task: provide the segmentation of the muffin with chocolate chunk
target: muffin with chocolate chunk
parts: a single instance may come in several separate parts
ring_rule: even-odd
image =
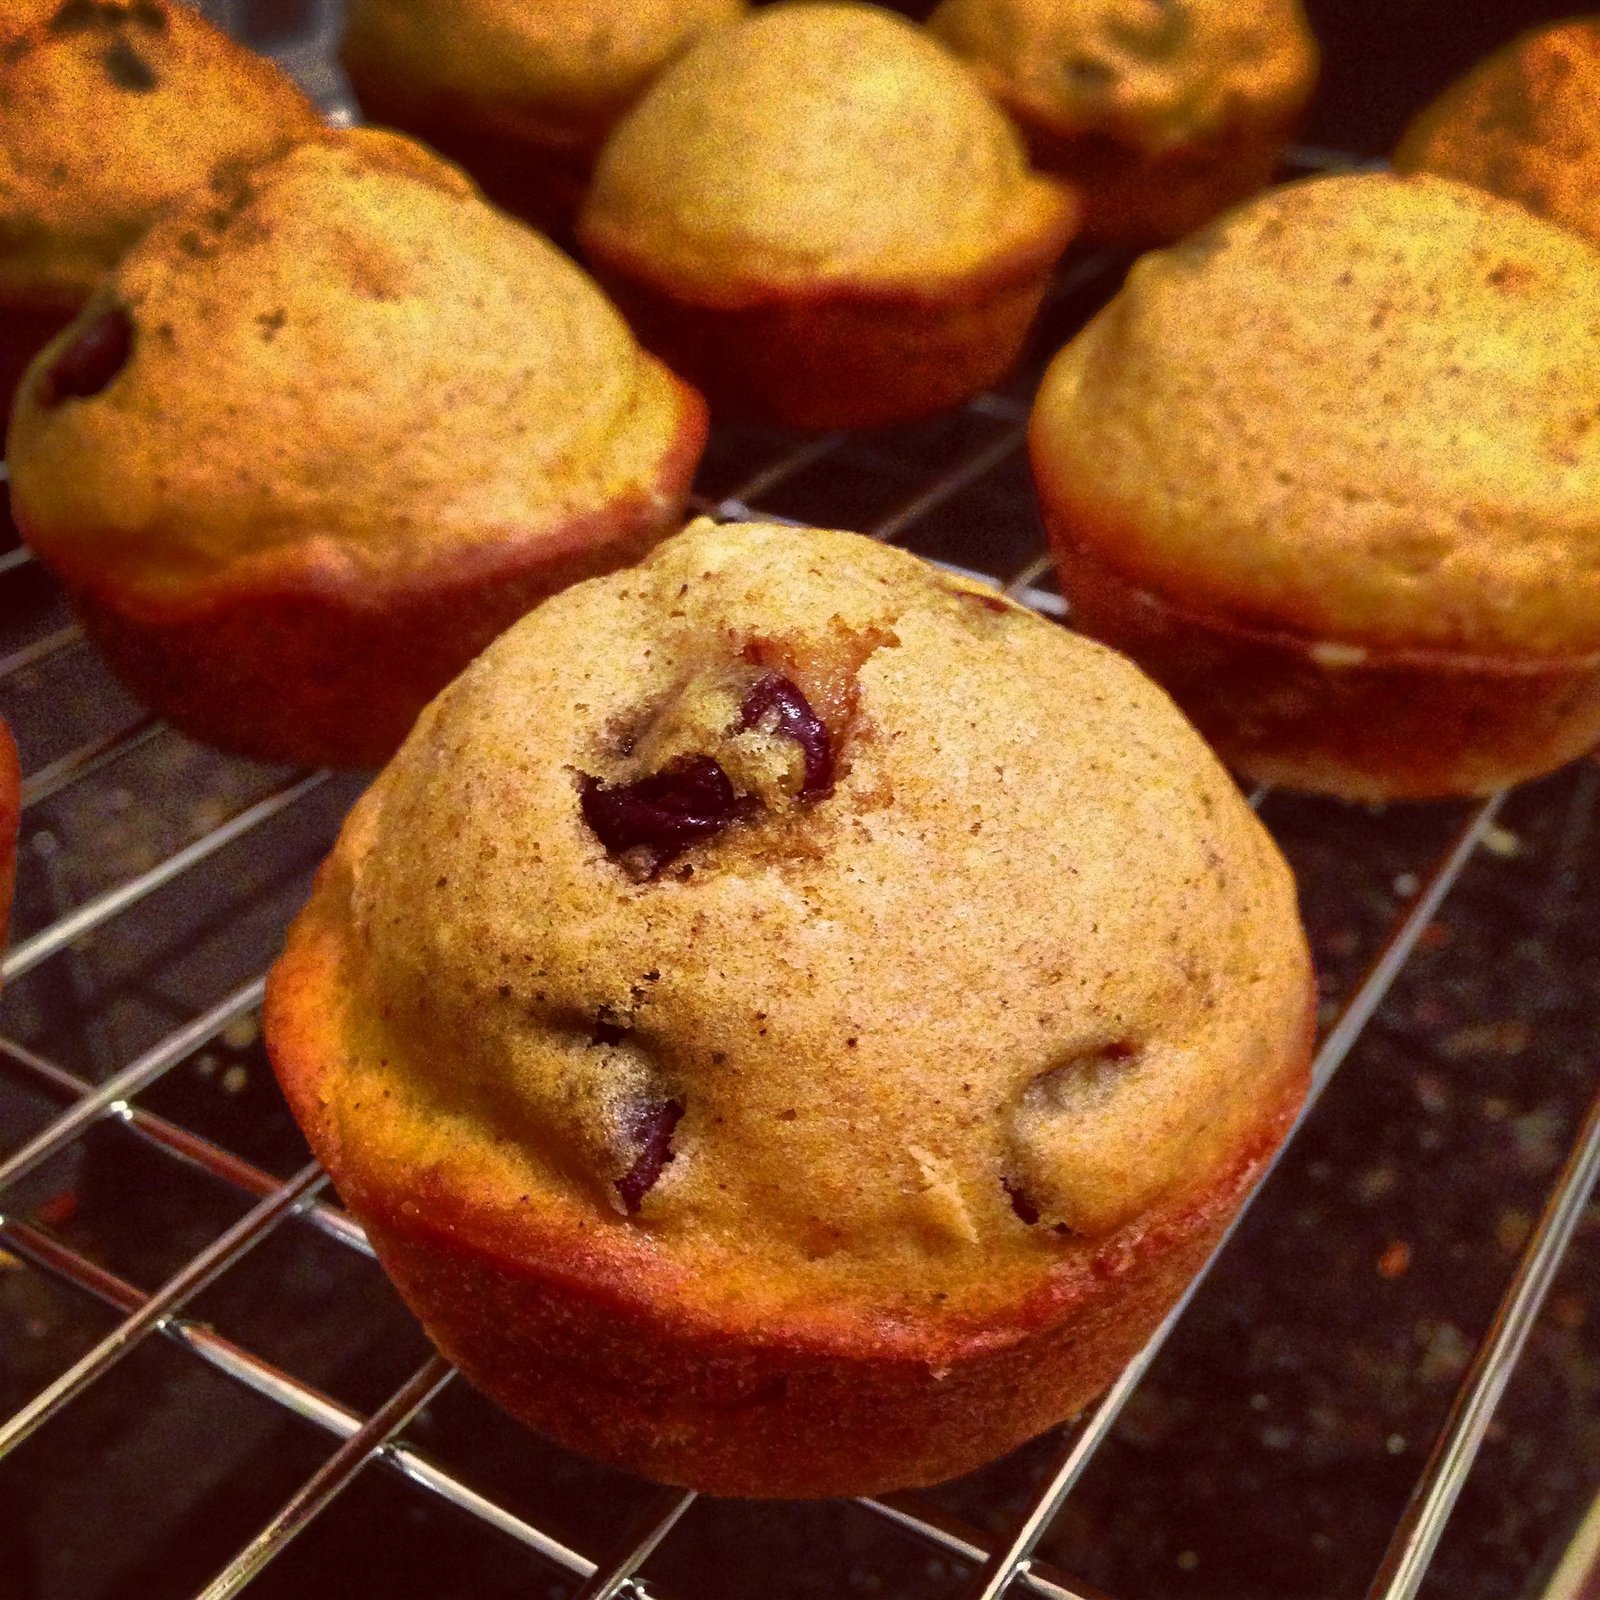
[[[328,130],[240,177],[229,191],[168,216],[132,250],[74,325],[42,354],[23,383],[9,443],[14,514],[25,539],[66,584],[89,633],[136,695],[195,737],[263,759],[366,765],[392,753],[423,704],[503,628],[558,587],[632,561],[681,523],[681,507],[705,436],[703,402],[640,348],[593,282],[546,240],[487,205],[464,176],[413,142],[385,132]]]
[[[1298,0],[965,0],[943,0],[928,26],[965,60],[1026,133],[1036,164],[1071,181],[1084,199],[1084,232],[1093,238],[1141,246],[1175,239],[1269,182],[1316,82],[1319,54]]]
[[[0,381],[7,399],[27,362],[77,311],[102,277],[171,202],[226,178],[235,167],[259,162],[319,125],[315,109],[276,65],[248,51],[177,0],[9,0],[0,23]]]
[[[1482,794],[1556,768],[1600,739],[1600,380],[1600,251],[1503,200],[1442,179],[1371,174],[1310,181],[1269,191],[1175,248],[1141,258],[1117,296],[1053,361],[1036,400],[1029,440],[1041,505],[1076,623],[1131,656],[1163,683],[1228,760],[1254,779],[1363,800]]]
[[[705,32],[740,19],[747,0],[367,0],[355,0],[349,10],[339,55],[368,119],[410,131],[467,169],[496,203],[559,235],[570,228],[588,184],[595,157],[611,128],[667,64]]]
[[[848,4],[775,4],[705,38],[669,68],[619,126],[603,151],[577,228],[583,249],[646,343],[706,391],[715,408],[807,427],[871,426],[925,414],[968,398],[1001,377],[1013,364],[1042,298],[1051,269],[1073,232],[1076,206],[1063,188],[1030,172],[1016,131],[964,68],[921,29],[876,7]]]
[[[1393,157],[1397,171],[1424,171],[1465,182],[1516,201],[1600,244],[1600,18],[1583,16],[1526,32],[1487,59],[1428,106],[1409,127]]]
[[[434,1342],[507,1409],[591,1456],[719,1494],[817,1496],[932,1482],[971,1468],[1076,1411],[1132,1356],[1203,1260],[1287,1127],[1306,1086],[1312,984],[1289,871],[1223,771],[1164,695],[1120,657],[908,555],[849,534],[699,522],[637,568],[570,589],[507,633],[437,700],[349,819],[269,982],[265,1028],[275,1067],[300,1123]]]

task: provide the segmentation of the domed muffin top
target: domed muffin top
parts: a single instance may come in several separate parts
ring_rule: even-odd
[[[1078,0],[944,0],[928,23],[1000,97],[1063,131],[1099,130],[1154,153],[1212,136],[1247,108],[1255,114],[1299,105],[1315,75],[1318,53],[1298,0]]]
[[[457,113],[475,114],[487,124],[541,132],[555,141],[597,139],[665,64],[704,31],[736,20],[748,10],[747,0],[354,0],[348,13],[341,52],[368,72],[383,72],[388,90],[450,100]]]
[[[1053,362],[1036,402],[1030,441],[1042,491],[1106,530],[1100,552],[1178,605],[1354,644],[1433,646],[1465,652],[1565,655],[1600,650],[1600,403],[1600,256],[1589,244],[1498,199],[1443,180],[1370,174],[1307,181],[1267,192],[1176,247],[1139,260],[1120,293]]]
[[[169,203],[225,176],[235,167],[261,161],[321,124],[314,107],[274,64],[241,47],[186,6],[171,0],[10,0],[0,21],[0,301],[72,311]]]
[[[1303,1088],[1309,975],[1289,872],[1225,773],[1159,690],[1120,657],[906,555],[854,535],[699,522],[636,568],[569,589],[510,630],[437,700],[349,820],[294,941],[330,951],[326,985],[286,1009],[327,1030],[319,1094],[345,1155],[342,1181],[452,1196],[482,1223],[672,1264],[683,1298],[801,1299],[822,1281],[869,1299],[1009,1304],[1064,1256],[1091,1257],[1118,1231],[1230,1180]]]
[[[587,276],[544,239],[485,204],[465,176],[412,142],[380,131],[327,131],[237,179],[225,194],[165,218],[129,255],[72,327],[39,357],[23,384],[9,444],[13,486],[26,536],[60,571],[154,602],[221,581],[248,583],[290,559],[329,576],[396,580],[447,553],[465,559],[534,528],[581,544],[584,519],[622,495],[653,495],[661,461],[682,423],[685,389],[639,348],[621,318]]]
[[[1466,182],[1514,200],[1600,244],[1600,18],[1573,18],[1524,34],[1491,56],[1427,107],[1409,127],[1394,156],[1397,171],[1425,171]]]
[[[586,235],[678,288],[803,287],[821,284],[924,285],[958,277],[1019,252],[1032,255],[1046,236],[1055,254],[1071,231],[1074,206],[1064,190],[1029,171],[1019,135],[959,62],[924,32],[890,12],[854,4],[787,4],[758,11],[744,23],[709,34],[666,71],[617,128],[601,154],[582,225]]]

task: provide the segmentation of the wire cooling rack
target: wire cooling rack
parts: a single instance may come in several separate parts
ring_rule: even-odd
[[[114,1041],[150,1029],[149,1011],[182,1005],[196,978],[162,989],[186,951],[187,925],[159,940],[147,971],[121,973],[122,951],[98,955],[108,931],[176,896],[222,897],[202,945],[251,908],[259,864],[237,877],[236,855],[293,823],[303,880],[306,834],[326,845],[351,783],[322,772],[276,775],[203,755],[122,702],[25,550],[0,553],[0,701],[19,725],[30,764],[24,790],[25,838],[19,935],[3,962],[6,1022],[82,1058],[70,1069],[50,1049],[0,1037],[4,1075],[59,1108],[0,1160],[0,1242],[15,1258],[111,1307],[117,1320],[0,1423],[0,1457],[53,1426],[156,1334],[338,1442],[336,1447],[196,1592],[212,1598],[239,1592],[373,1465],[386,1467],[526,1549],[531,1570],[568,1574],[583,1597],[622,1594],[691,1508],[695,1496],[671,1490],[644,1494],[615,1535],[586,1550],[521,1516],[415,1443],[407,1428],[453,1377],[438,1357],[426,1356],[372,1409],[361,1412],[191,1312],[196,1300],[272,1236],[316,1234],[357,1258],[368,1253],[359,1227],[334,1204],[315,1165],[270,1171],[200,1128],[150,1109],[154,1089],[250,1024],[262,996],[259,970],[122,1060]],[[1025,410],[1016,394],[984,396],[954,418],[867,439],[720,433],[709,456],[697,508],[725,519],[763,515],[851,523],[994,578],[1044,613],[1060,615],[1018,474]],[[1600,1167],[1600,1100],[1594,1101],[1571,1144],[1405,1502],[1369,1593],[1393,1598],[1414,1595]],[[74,1184],[34,1183],[110,1123],[171,1164],[203,1173],[255,1203],[198,1249],[173,1242],[182,1259],[146,1289],[77,1244],[60,1199]],[[1034,1554],[1183,1316],[1188,1296],[1100,1403],[1050,1444],[1051,1458],[1008,1527],[991,1537],[921,1496],[862,1501],[860,1508],[947,1561],[951,1594],[1090,1597],[1095,1591]],[[1395,914],[1329,1016],[1315,1061],[1313,1104],[1355,1048],[1482,843],[1494,834],[1501,796],[1448,814],[1441,848],[1397,897]],[[210,826],[158,818],[147,866],[105,862],[111,881],[84,898],[51,905],[51,893],[74,893],[57,865],[72,812],[122,835],[139,803],[171,809],[175,798],[224,806]],[[1105,253],[1080,260],[1062,277],[1051,311],[1057,330],[1116,283],[1121,261]],[[274,890],[273,929],[294,896]],[[867,519],[847,513],[873,499],[881,509]],[[177,760],[176,797],[160,754]],[[130,803],[128,783],[157,786]]]
[[[255,1025],[265,966],[358,784],[347,776],[260,768],[197,749],[132,706],[86,647],[49,579],[11,536],[0,544],[0,703],[24,749],[24,842],[14,940],[0,970],[0,1596],[363,1594],[1043,1596],[1063,1600],[1174,1594],[1333,1594],[1400,1600],[1424,1589],[1465,1593],[1429,1567],[1529,1340],[1600,1170],[1600,1076],[1581,1042],[1530,1084],[1518,1001],[1535,960],[1584,1040],[1599,1006],[1585,887],[1600,769],[1587,764],[1508,799],[1373,812],[1257,792],[1250,797],[1296,866],[1323,981],[1322,1027],[1308,1106],[1259,1202],[1116,1385],[1079,1421],[951,1489],[820,1506],[741,1506],[647,1485],[578,1460],[501,1419],[429,1351],[373,1266],[369,1246],[306,1154],[264,1067]],[[1042,613],[1061,619],[1020,459],[1027,408],[1043,359],[1118,285],[1125,259],[1104,251],[1071,259],[1053,291],[1033,353],[1011,387],[925,425],[859,436],[716,431],[694,499],[704,514],[854,527],[1000,584]],[[1266,1372],[1312,1370],[1317,1308],[1285,1322],[1294,1259],[1315,1255],[1322,1210],[1298,1197],[1348,1178],[1375,1219],[1333,1228],[1335,1255],[1382,1240],[1341,1336],[1371,1370],[1385,1339],[1411,1352],[1372,1377],[1394,1429],[1341,1436],[1323,1413],[1372,1411],[1339,1390],[1286,1427]],[[1595,1394],[1538,1414],[1523,1453],[1554,1458],[1537,1517],[1481,1593],[1530,1592],[1594,1473]],[[1347,1080],[1396,1071],[1432,1118],[1415,1146],[1436,1180],[1411,1215],[1464,1209],[1425,1243],[1445,1264],[1410,1301],[1392,1300],[1411,1270],[1405,1161],[1368,1163],[1400,1101],[1343,1096]],[[1225,1472],[1185,1430],[1184,1388],[1208,1396],[1236,1381],[1256,1452]],[[1227,1526],[1305,1525],[1307,1560],[1278,1586],[1242,1535],[1183,1543],[1197,1518]],[[1460,1138],[1472,1160],[1441,1164],[1437,1122],[1483,1086],[1484,1138]],[[1131,1534],[1114,1506],[1151,1504],[1140,1471],[1192,1455]],[[1583,1344],[1583,1288],[1557,1296],[1560,1328]],[[1347,1505],[1327,1481],[1367,1471],[1379,1486]],[[1207,1326],[1238,1378],[1188,1348]],[[1450,939],[1492,955],[1443,972]],[[1490,1501],[1514,1491],[1527,1462],[1491,1476]],[[1447,913],[1467,894],[1477,921],[1455,935]],[[1455,1570],[1481,1564],[1468,1528]],[[1330,1472],[1305,1470],[1337,1434]],[[1262,1449],[1295,1470],[1261,1472]]]

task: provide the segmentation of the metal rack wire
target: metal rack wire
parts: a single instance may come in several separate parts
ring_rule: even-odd
[[[258,1199],[247,1214],[151,1293],[124,1282],[15,1210],[0,1216],[0,1242],[17,1256],[74,1284],[121,1313],[113,1331],[0,1426],[0,1458],[80,1395],[146,1337],[158,1333],[340,1441],[337,1450],[203,1591],[208,1600],[237,1593],[371,1462],[388,1467],[511,1538],[581,1582],[584,1600],[644,1590],[635,1575],[694,1501],[688,1492],[663,1491],[616,1547],[590,1556],[480,1495],[403,1438],[407,1423],[453,1376],[438,1357],[428,1358],[371,1416],[362,1416],[185,1314],[187,1304],[275,1230],[297,1217],[352,1251],[368,1249],[358,1226],[323,1196],[324,1175],[308,1166],[283,1183],[206,1138],[140,1108],[139,1095],[260,1003],[261,977],[255,977],[94,1085],[15,1041],[0,1039],[0,1065],[64,1106],[57,1117],[0,1162],[0,1206],[25,1178],[103,1119],[115,1119],[144,1142]],[[1370,1594],[1400,1600],[1415,1592],[1600,1166],[1600,1100],[1597,1096],[1421,1474]],[[1035,1545],[1074,1489],[1203,1280],[1199,1280],[1098,1406],[1061,1436],[1056,1463],[1010,1536],[992,1543],[912,1497],[862,1501],[865,1508],[973,1571],[965,1594],[987,1600],[1009,1593],[1087,1600],[1090,1592],[1034,1556]],[[8,983],[30,973],[254,830],[309,798],[329,774],[294,775],[153,866],[82,903],[15,945],[0,964]],[[1326,1031],[1316,1057],[1311,1105],[1344,1061],[1497,816],[1497,796],[1469,809]],[[1023,426],[1018,405],[991,398],[973,409],[999,427],[995,435],[915,486],[868,530],[879,538],[901,538],[957,494],[983,479],[1019,449]],[[102,771],[158,735],[146,718],[135,718],[116,731],[88,738],[29,775],[24,796],[29,809]],[[700,501],[702,509],[723,517],[748,517],[797,473],[824,466],[844,440],[832,435],[786,442],[724,495]],[[78,645],[69,624],[0,656],[0,685]],[[1060,598],[1037,586],[1043,562],[1032,556],[1009,574],[988,573],[1043,611],[1060,612]],[[1078,269],[1084,278],[1115,270],[1102,258]],[[0,580],[25,570],[26,558],[13,552]],[[982,570],[981,550],[966,570]]]
[[[0,1031],[0,1078],[50,1102],[57,1110],[12,1149],[0,1144],[0,1249],[111,1309],[111,1329],[0,1424],[0,1460],[77,1403],[154,1335],[335,1442],[333,1450],[200,1591],[207,1600],[240,1592],[374,1464],[525,1549],[530,1573],[561,1573],[583,1599],[662,1592],[638,1575],[692,1509],[694,1495],[666,1488],[645,1496],[628,1526],[601,1547],[584,1550],[483,1492],[415,1440],[413,1422],[455,1376],[438,1356],[428,1356],[374,1408],[362,1412],[193,1314],[194,1302],[269,1238],[307,1228],[351,1255],[371,1257],[361,1229],[328,1195],[324,1174],[309,1164],[285,1178],[143,1102],[150,1092],[259,1009],[264,974],[257,972],[136,1051],[80,1072]],[[843,436],[717,435],[694,507],[722,519],[817,520],[813,507],[841,506],[829,520],[901,543],[998,583],[1046,616],[1065,616],[1029,511],[1006,501],[985,526],[950,529],[940,519],[958,502],[1016,468],[1032,384],[1027,373],[1010,392],[973,401],[953,430],[904,430],[859,444]],[[1368,1591],[1369,1600],[1407,1600],[1416,1593],[1600,1170],[1600,1084],[1417,1476]],[[170,1163],[206,1175],[253,1204],[151,1290],[139,1287],[72,1242],[28,1201],[29,1180],[109,1124]],[[950,1562],[970,1600],[1032,1594],[1051,1600],[1105,1600],[1105,1596],[1036,1554],[1204,1282],[1205,1272],[1097,1406],[1059,1434],[1037,1484],[999,1538],[972,1525],[923,1494],[860,1500],[864,1514]],[[269,774],[243,803],[95,893],[60,904],[0,959],[0,980],[18,995],[165,890],[182,887],[276,824],[342,792],[330,773]],[[1464,809],[1325,1024],[1302,1122],[1358,1043],[1484,840],[1492,834],[1503,796]],[[84,792],[173,736],[133,707],[106,722],[116,692],[88,661],[89,691],[63,702],[51,756],[32,765],[24,781],[25,829],[50,806]],[[16,634],[11,594],[48,592],[48,583],[22,547],[0,548],[0,699],[83,651],[80,633],[48,599],[27,611],[44,622]],[[1056,342],[1116,286],[1123,261],[1104,251],[1075,261],[1056,284],[1047,340]],[[1341,165],[1336,154],[1301,152],[1305,166]],[[875,493],[851,499],[850,486],[868,477]],[[328,843],[332,819],[309,824]],[[236,773],[223,791],[250,792]]]

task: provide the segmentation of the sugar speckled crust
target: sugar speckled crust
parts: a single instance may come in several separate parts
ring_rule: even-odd
[[[496,202],[549,227],[569,226],[583,197],[593,160],[611,127],[663,68],[704,32],[740,19],[748,8],[745,0],[472,0],[355,0],[348,13],[339,58],[369,119],[411,131],[466,167]]]
[[[1044,516],[1084,624],[1152,670],[1231,760],[1255,776],[1362,798],[1479,792],[1560,765],[1600,734],[1594,687],[1600,663],[1600,326],[1582,309],[1600,297],[1600,255],[1587,243],[1498,199],[1441,179],[1372,174],[1294,184],[1260,197],[1178,247],[1142,259],[1117,297],[1052,363],[1036,401],[1029,441]]]
[[[491,1395],[581,1450],[720,1493],[824,1495],[936,1480],[993,1456],[1073,1411],[1109,1380],[1182,1287],[1284,1130],[1305,1088],[1312,984],[1289,871],[1215,760],[1162,694],[1119,657],[908,556],[850,535],[699,523],[636,568],[566,591],[508,633],[436,702],[351,817],[268,987],[268,1046],[298,1118],[426,1327]],[[622,782],[673,754],[713,753],[749,795],[727,828],[649,874],[607,852],[579,805],[586,781]],[[824,795],[782,787],[782,737],[729,725],[727,684],[774,669],[796,684],[830,729],[836,773]],[[676,1105],[668,1159],[629,1215],[618,1181],[634,1167],[640,1109]]]
[[[169,0],[9,0],[0,23],[0,303],[38,310],[74,311],[124,252],[170,203],[271,155],[321,125],[314,107],[276,65],[238,45],[186,5]]]
[[[227,196],[170,215],[133,250],[75,324],[41,355],[24,384],[8,444],[15,514],[25,539],[71,588],[89,625],[138,693],[196,735],[263,757],[368,762],[391,752],[417,710],[498,631],[555,588],[633,560],[676,527],[705,436],[704,402],[644,352],[589,278],[540,237],[487,206],[461,173],[400,136],[363,130],[322,133],[241,178]],[[55,400],[52,375],[102,317],[123,310],[132,330],[127,360],[93,396]]]
[[[1030,172],[1018,134],[962,67],[927,35],[889,13],[858,5],[778,5],[707,38],[668,69],[618,128],[602,155],[577,230],[583,249],[650,345],[697,383],[721,412],[811,427],[870,426],[926,414],[963,400],[1005,375],[1017,357],[1055,262],[1075,229],[1076,203],[1063,188]]]
[[[1425,171],[1471,184],[1518,202],[1600,244],[1600,18],[1572,18],[1525,33],[1485,60],[1418,115],[1395,150],[1394,165],[1401,172]]]
[[[3,948],[13,893],[20,808],[20,774],[15,744],[5,722],[0,719],[0,948]]]
[[[1026,133],[1036,164],[1073,182],[1083,198],[1083,230],[1090,237],[1143,246],[1179,237],[1267,183],[1317,80],[1318,50],[1297,0],[1077,0],[942,0],[928,27],[963,58]]]

